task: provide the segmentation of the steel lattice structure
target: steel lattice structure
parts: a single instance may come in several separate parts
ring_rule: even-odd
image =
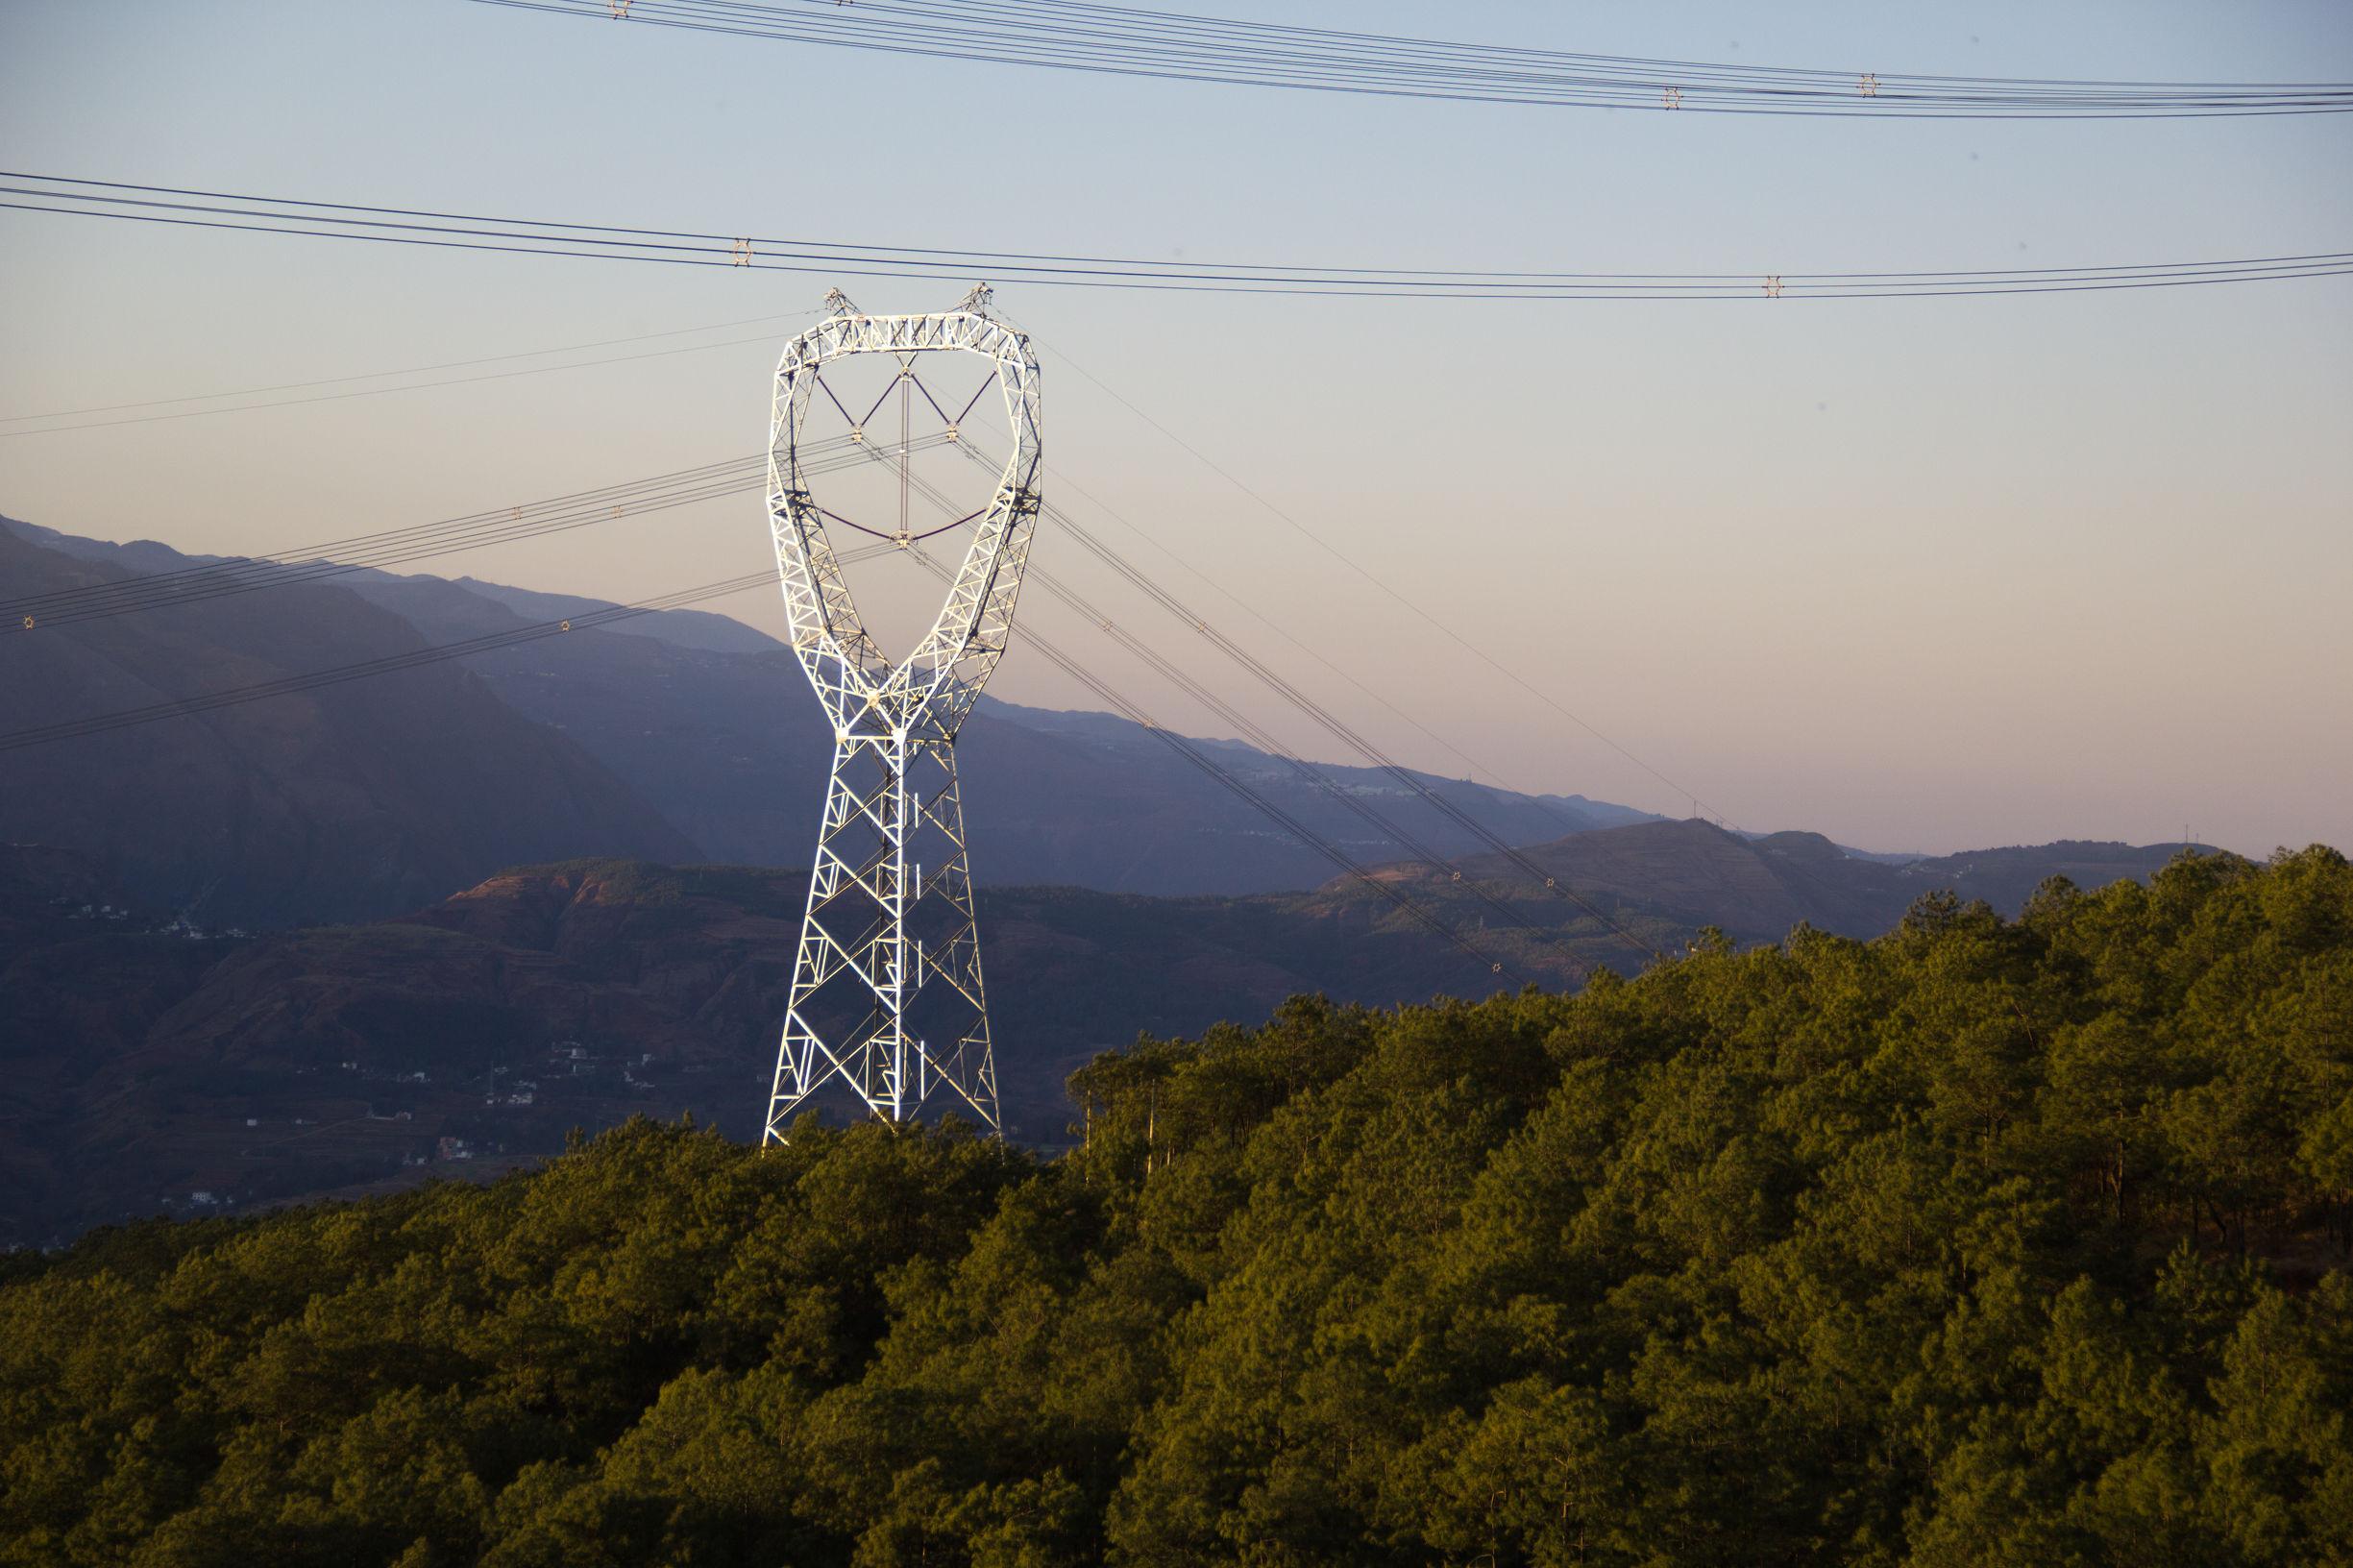
[[[989,316],[985,285],[946,313],[869,316],[834,291],[827,319],[785,347],[776,371],[771,434],[769,516],[794,649],[834,728],[832,765],[766,1123],[766,1139],[782,1141],[788,1117],[837,1076],[876,1115],[895,1122],[915,1116],[935,1097],[999,1129],[996,1083],[954,744],[960,728],[1006,647],[1039,509],[1041,373],[1025,336]],[[959,415],[948,414],[916,372],[924,355],[972,355],[993,361],[1013,444],[987,507],[945,527],[978,525],[938,616],[906,659],[892,662],[862,624],[826,528],[828,520],[860,527],[812,501],[800,459],[801,432],[820,395],[851,421],[853,439],[867,441],[865,424],[838,402],[820,375],[825,364],[854,355],[895,355],[902,421],[897,451],[874,450],[878,462],[906,462],[909,410],[919,390],[952,442],[989,383]],[[903,504],[893,544],[913,549]]]

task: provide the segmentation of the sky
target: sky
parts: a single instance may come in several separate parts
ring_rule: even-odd
[[[1436,772],[1920,852],[2071,838],[2205,841],[2245,853],[2353,835],[2353,277],[2229,286],[2006,298],[1529,304],[1236,297],[1006,286],[997,305],[1032,335],[1044,371],[1046,493],[1400,759]],[[0,7],[0,165],[18,171],[569,221],[958,248],[1341,265],[1764,273],[2119,263],[2353,250],[2353,116],[2074,123],[1783,119],[1396,101],[922,61],[431,0],[10,0]],[[835,281],[870,311],[945,309],[961,290],[936,283],[429,251],[0,211],[0,417],[280,384],[741,322],[573,360],[689,347],[660,357],[298,405],[63,430],[0,421],[0,513],[82,534],[249,553],[457,515],[758,451],[776,355]],[[1246,8],[1257,18],[1570,50],[1892,72],[2146,80],[2353,81],[2353,9],[2337,3],[1991,5],[1292,4]],[[770,551],[759,499],[748,496],[410,567],[625,600],[760,570]],[[1046,527],[1035,556],[1309,755],[1354,762]],[[1228,728],[1035,592],[1020,615],[1163,723],[1200,735]],[[1049,707],[1099,706],[1017,637],[991,693]],[[779,630],[772,593],[710,606]]]

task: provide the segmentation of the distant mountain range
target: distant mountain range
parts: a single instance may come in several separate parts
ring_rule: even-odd
[[[466,887],[506,865],[583,855],[786,866],[804,862],[820,810],[829,741],[791,651],[749,626],[700,611],[667,611],[465,659],[13,752],[0,775],[0,819],[9,837],[90,851],[142,901],[209,926],[276,927],[390,915]],[[1159,894],[1248,893],[1316,886],[1334,867],[1126,720],[984,702],[964,732],[963,774],[980,880],[997,885],[1057,883]],[[128,615],[44,625],[7,644],[23,677],[0,684],[0,732],[297,674],[585,613],[601,601],[439,577],[361,572]],[[190,568],[207,562],[151,542],[113,546],[19,523],[0,528],[0,600]],[[1280,760],[1233,742],[1204,742],[1226,768],[1360,861],[1379,863],[1409,852]],[[1508,844],[1652,820],[1646,813],[1575,796],[1529,796],[1422,774],[1425,783]],[[1326,766],[1334,789],[1372,802],[1409,833],[1451,858],[1483,845],[1383,772]]]
[[[465,1174],[559,1148],[568,1129],[688,1111],[740,1138],[755,1134],[764,1106],[804,889],[799,871],[595,860],[512,870],[395,920],[227,939],[166,929],[86,857],[54,848],[0,848],[0,1243],[40,1240],[125,1215],[241,1206],[433,1174]],[[1508,973],[1500,977],[1351,878],[1294,893],[1160,898],[1056,887],[984,890],[981,913],[1009,1133],[1038,1142],[1063,1136],[1063,1079],[1094,1053],[1150,1033],[1194,1035],[1222,1019],[1255,1020],[1299,991],[1377,1004],[1484,993],[1517,980],[1571,986],[1604,963],[1630,972],[1715,925],[1741,942],[1777,940],[1799,921],[1861,937],[1889,927],[1919,894],[1949,887],[2013,912],[2043,876],[2061,871],[2087,887],[2154,871],[2181,846],[2062,843],[1886,867],[1802,833],[1748,841],[1698,821],[1594,829],[1528,851],[1609,923],[1500,862],[1473,863],[1466,885],[1409,866],[1385,869]],[[1473,888],[1528,922],[1505,921]]]
[[[502,864],[577,853],[584,844],[658,859],[699,858],[699,846],[571,737],[520,713],[458,663],[449,663],[9,752],[0,764],[0,834],[88,852],[143,902],[217,925],[284,924],[387,914],[442,896]],[[422,649],[428,642],[407,620],[339,588],[286,587],[128,615],[7,632],[0,693],[0,733],[70,721]],[[101,586],[132,575],[123,566],[68,555],[0,527],[0,599]]]
[[[549,1151],[569,1128],[686,1109],[748,1134],[764,1103],[828,744],[790,649],[724,616],[672,610],[471,657],[9,751],[1,772],[0,968],[0,1241],[40,1238],[124,1214],[277,1199]],[[1126,720],[984,702],[966,730],[963,752],[1008,1130],[1037,1141],[1060,1136],[1066,1074],[1102,1047],[1251,1018],[1302,990],[1375,1004],[1583,980],[1598,964],[1636,968],[1715,926],[1740,942],[1776,941],[1800,922],[1861,937],[1888,929],[1920,893],[1948,888],[2011,912],[2050,873],[2090,886],[2151,872],[2181,846],[2071,843],[1928,859],[1858,854],[1805,832],[1747,837],[1573,796],[1533,796],[1421,775],[1538,870],[1533,878],[1378,770],[1323,768],[1335,790],[1372,801],[1462,873],[1420,863],[1279,759],[1231,741],[1199,742],[1219,763],[1437,917],[1477,957],[1329,865]],[[601,602],[459,579],[360,573],[6,633],[0,733],[294,676],[593,612]],[[22,524],[0,527],[0,600],[204,565],[159,545],[83,541]]]

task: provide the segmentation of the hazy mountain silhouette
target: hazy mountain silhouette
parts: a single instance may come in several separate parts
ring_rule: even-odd
[[[821,804],[831,739],[798,667],[784,645],[720,616],[681,624],[670,613],[468,661],[517,710],[561,728],[653,802],[715,860],[776,866],[802,862]],[[1110,715],[1030,709],[984,698],[962,736],[960,768],[980,881],[996,884],[1058,883],[1151,894],[1240,893],[1311,887],[1333,873],[1332,862],[1291,838],[1138,724]],[[364,574],[352,589],[409,619],[437,643],[601,607],[604,601],[545,595],[477,581]],[[1198,742],[1262,794],[1362,862],[1388,860],[1409,852],[1281,761],[1239,742]],[[1644,813],[1578,796],[1532,796],[1422,773],[1415,775],[1508,844],[1523,844],[1649,818]],[[1322,766],[1319,772],[1443,855],[1478,849],[1480,841],[1379,770]]]
[[[142,901],[211,925],[277,924],[370,917],[440,896],[519,858],[575,853],[585,843],[663,858],[695,857],[695,844],[570,738],[519,714],[459,663],[435,663],[413,671],[9,752],[0,772],[0,821],[9,839],[79,848],[96,857]],[[214,599],[145,613],[10,630],[0,695],[0,733],[87,717],[417,649],[426,641],[409,623],[336,587],[312,585]],[[0,527],[0,598],[102,585],[131,575],[121,566],[49,550]]]
[[[212,924],[281,924],[386,915],[469,885],[497,867],[560,856],[615,854],[785,866],[805,862],[821,798],[830,740],[797,666],[781,643],[720,615],[672,610],[422,669],[16,753],[18,794],[44,803],[12,816],[9,834],[93,851],[144,899]],[[1311,888],[1335,869],[1136,724],[1104,715],[1053,713],[985,700],[965,730],[963,771],[978,879],[991,884],[1064,883],[1161,894]],[[218,599],[198,605],[43,628],[12,646],[50,660],[0,711],[4,729],[102,712],[586,613],[603,602],[465,580],[365,572]],[[116,546],[19,524],[0,563],[0,597],[203,563],[152,541]],[[1362,862],[1409,852],[1278,760],[1236,743],[1205,742],[1222,764]],[[1507,844],[1643,819],[1643,813],[1574,796],[1542,798],[1420,775]],[[1393,779],[1372,769],[1326,768],[1334,788],[1368,800],[1440,853],[1457,856],[1482,845]],[[435,704],[463,691],[442,724]]]

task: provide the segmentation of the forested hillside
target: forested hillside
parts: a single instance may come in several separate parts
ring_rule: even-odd
[[[0,1559],[12,1563],[967,1564],[2093,1564],[2353,1562],[2353,867],[2316,848],[2260,867],[2210,856],[2089,895],[2053,883],[2015,921],[1939,896],[1868,943],[1809,930],[1747,953],[1717,943],[1630,981],[1384,1014],[1294,1000],[1264,1025],[1103,1056],[1071,1080],[1081,1148],[1051,1164],[963,1134],[807,1129],[787,1148],[757,1152],[684,1127],[630,1122],[530,1174],[246,1221],[137,1225],[0,1265]]]

